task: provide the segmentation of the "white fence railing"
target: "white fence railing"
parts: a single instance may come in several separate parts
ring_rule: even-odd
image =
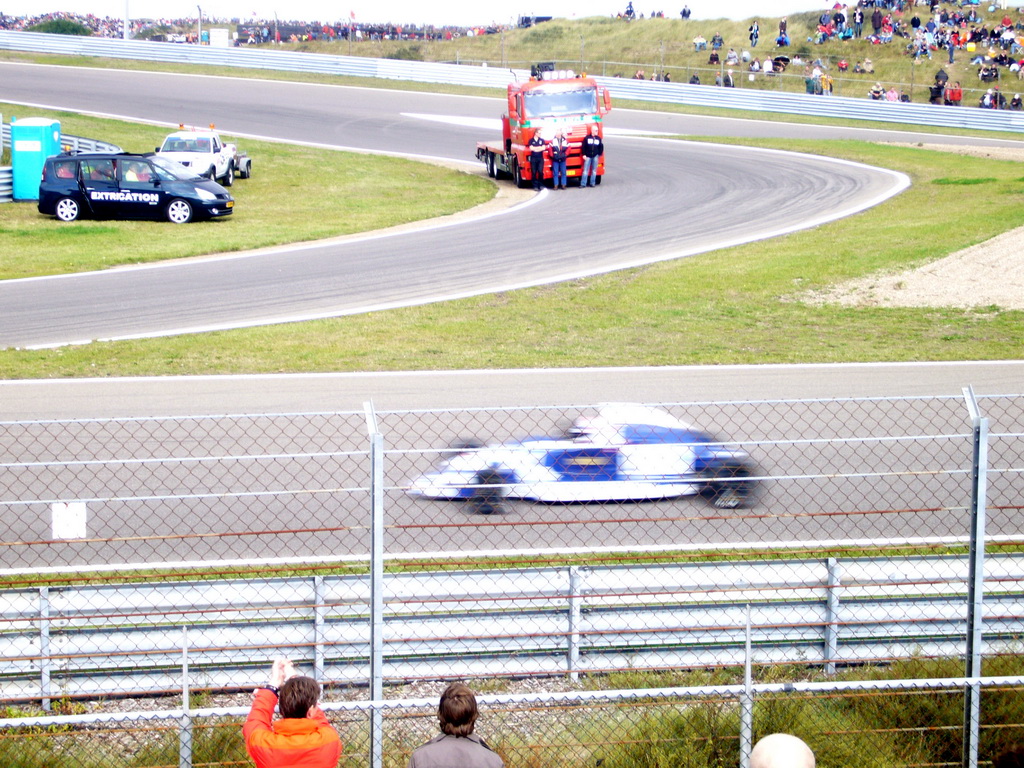
[[[622,669],[692,668],[707,665],[743,666],[745,619],[753,614],[754,663],[803,663],[825,668],[919,655],[954,657],[964,652],[968,557],[948,556],[928,558],[726,562],[713,564],[496,570],[398,574],[385,577],[385,679],[429,679],[440,658],[457,659],[461,673],[474,677],[578,675]],[[369,676],[369,581],[364,575],[309,578],[27,589],[0,591],[0,613],[9,629],[0,635],[0,654],[6,661],[0,677],[0,698],[13,700],[156,693],[177,689],[185,675],[194,687],[240,689],[281,653],[314,670],[317,678],[347,685],[365,684]],[[989,557],[985,564],[985,653],[998,653],[1024,634],[1024,554]],[[515,638],[515,664],[510,666],[509,638]]]
[[[511,80],[528,78],[528,71],[486,67],[270,50],[243,47],[223,48],[169,43],[0,31],[0,49],[205,65],[219,67],[276,70],[459,85],[503,89]],[[729,88],[616,78],[597,78],[619,99],[826,117],[860,121],[875,121],[991,131],[1024,132],[1024,112],[874,101],[864,98],[828,97],[740,88]]]

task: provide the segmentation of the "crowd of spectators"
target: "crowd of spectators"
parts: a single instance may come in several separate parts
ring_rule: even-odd
[[[76,22],[89,29],[94,35],[104,37],[123,37],[123,19],[103,18],[88,14],[84,15],[65,12],[53,12],[27,16],[8,16],[0,12],[0,29],[22,31],[46,22],[60,20]]]
[[[354,21],[329,22],[279,21],[262,19],[250,19],[238,24],[240,44],[263,44],[273,42],[301,42],[321,40],[347,40],[350,36],[355,40],[448,40],[497,33],[502,29],[494,26],[482,27],[432,26],[358,23]]]
[[[818,16],[806,41],[816,45],[857,40],[872,45],[900,44],[900,52],[916,60],[944,58],[951,67],[958,59],[975,68],[980,83],[991,86],[981,99],[978,106],[997,109],[1020,109],[1021,98],[1007,99],[999,93],[998,81],[1012,75],[1024,81],[1024,9],[1017,9],[1015,19],[1008,10],[992,18],[993,6],[987,15],[979,13],[975,0],[960,0],[960,5],[945,6],[938,0],[859,0],[849,6],[837,2]],[[707,52],[709,65],[714,67],[746,65],[751,80],[760,73],[774,76],[791,64],[790,57],[784,55],[792,40],[787,17],[782,17],[774,44],[778,54],[759,62],[746,51],[739,55],[733,47],[720,54],[726,45],[717,32],[710,41],[699,31],[692,40],[693,52]],[[810,94],[827,95],[832,91],[832,78],[822,60],[836,59],[822,56],[805,73],[806,92]],[[910,101],[906,92],[877,84],[867,92],[871,100]],[[848,61],[840,56],[835,69],[841,74],[874,74],[873,67],[867,57],[850,69]],[[959,105],[962,98],[950,98],[945,82],[931,88],[930,101],[935,104]],[[962,90],[957,82],[955,93]]]
[[[497,27],[471,27],[376,24],[359,23],[353,18],[331,22],[250,18],[242,20],[203,16],[203,25],[232,25],[238,29],[240,43],[268,43],[274,41],[298,41],[347,39],[351,33],[354,39],[382,40],[414,40],[423,39],[446,40],[498,32]],[[53,12],[25,16],[7,16],[0,12],[0,29],[23,31],[49,21],[62,20],[75,22],[87,28],[98,37],[123,38],[123,19],[64,12]],[[183,42],[196,42],[197,17],[186,18],[132,19],[130,37],[148,36],[145,31],[178,32],[171,39]]]
[[[970,66],[976,66],[978,78],[982,83],[993,83],[1009,72],[1020,78],[1024,72],[1024,16],[1015,20],[1006,12],[997,23],[988,24],[974,6],[965,2],[963,7],[943,8],[937,0],[929,0],[921,9],[902,0],[863,0],[849,9],[838,8],[823,12],[819,18],[814,42],[819,45],[831,40],[863,39],[876,46],[901,41],[908,55],[916,59],[946,56],[950,66],[954,64],[958,53],[969,57]],[[982,98],[979,105],[988,108],[1011,108],[998,92],[998,86],[993,86]],[[937,104],[957,105],[961,100],[948,98],[945,80],[931,88],[930,101]],[[906,94],[892,90],[886,91],[877,84],[869,90],[869,97],[876,100],[907,101]]]

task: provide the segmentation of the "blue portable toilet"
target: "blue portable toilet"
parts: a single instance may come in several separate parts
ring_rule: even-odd
[[[60,139],[61,133],[59,121],[46,118],[28,118],[14,121],[10,124],[11,138],[10,144],[13,180],[13,198],[17,201],[38,200],[41,176],[46,158],[60,153],[61,149]]]

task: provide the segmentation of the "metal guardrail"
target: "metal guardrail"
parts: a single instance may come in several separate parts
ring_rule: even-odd
[[[755,663],[801,662],[826,668],[920,654],[954,656],[961,654],[965,635],[967,556],[916,558],[787,561],[589,568],[585,567],[399,574],[386,577],[385,678],[428,679],[439,659],[457,659],[461,673],[473,677],[592,673],[621,669],[744,664],[746,618],[752,614]],[[180,686],[185,673],[195,686],[223,689],[243,688],[275,657],[284,653],[333,683],[364,684],[369,674],[369,581],[363,576],[8,590],[0,594],[0,613],[8,629],[0,634],[0,698],[17,700],[69,696],[163,692]],[[986,642],[989,653],[1009,646],[1024,633],[1024,555],[1004,555],[986,560]],[[515,666],[510,668],[510,638],[514,638]]]
[[[245,48],[221,48],[170,43],[66,36],[24,32],[0,31],[0,48],[19,51],[196,64],[218,67],[276,70],[496,88],[503,88],[511,81],[528,77],[528,71],[481,66],[472,66]],[[1024,113],[926,104],[893,103],[834,96],[819,96],[745,89],[601,77],[597,80],[612,90],[617,99],[825,117],[859,121],[875,121],[992,131],[1024,132]]]
[[[94,152],[106,153],[107,152],[120,152],[124,151],[120,146],[99,140],[75,136],[61,133],[61,144],[64,151],[69,151],[85,153]]]
[[[61,146],[65,151],[88,152],[123,152],[122,148],[117,145],[100,140],[61,133]],[[0,146],[11,147],[11,124],[0,122]]]

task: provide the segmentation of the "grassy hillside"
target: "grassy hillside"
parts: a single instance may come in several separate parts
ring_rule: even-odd
[[[757,48],[751,48],[746,34],[751,20],[650,18],[631,21],[599,17],[577,20],[553,20],[528,29],[514,29],[495,34],[460,38],[451,41],[389,40],[289,43],[282,47],[297,50],[413,60],[483,63],[493,66],[525,68],[538,61],[555,61],[562,67],[601,75],[631,77],[640,69],[646,77],[667,72],[673,82],[686,82],[696,72],[704,84],[713,82],[717,68],[708,65],[708,52],[695,52],[692,40],[699,33],[709,40],[717,32],[726,41],[723,53],[733,46],[739,54],[747,50],[761,58],[782,54],[810,61],[820,58],[834,78],[836,95],[863,97],[876,80],[906,91],[916,103],[928,101],[927,87],[940,67],[965,87],[964,105],[975,105],[984,90],[966,51],[957,51],[955,64],[949,65],[946,51],[933,51],[933,60],[923,59],[915,64],[906,51],[907,40],[898,37],[889,45],[872,45],[864,40],[830,41],[818,46],[812,41],[819,12],[792,15],[788,19],[791,46],[777,49],[774,44],[778,29],[778,18],[759,18],[761,37]],[[758,74],[753,82],[748,79],[744,63],[734,69],[737,87],[804,92],[804,68],[794,65],[783,75],[770,78]],[[868,57],[874,62],[875,75],[839,75],[835,64],[845,58],[851,66]],[[977,9],[988,28],[1000,21],[1004,11],[989,13],[986,6]],[[1003,91],[1011,94],[1024,88],[1015,77],[1000,84]],[[926,5],[907,12],[905,21],[915,13],[927,21]],[[1024,16],[1013,9],[1011,19],[1024,23]]]

